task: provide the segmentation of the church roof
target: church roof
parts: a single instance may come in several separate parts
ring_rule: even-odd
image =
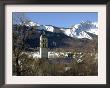
[[[45,31],[42,31],[41,37],[46,38],[47,37],[45,33]]]

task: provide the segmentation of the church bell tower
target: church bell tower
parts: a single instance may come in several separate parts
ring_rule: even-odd
[[[48,58],[48,40],[44,31],[43,31],[40,37],[40,58]]]

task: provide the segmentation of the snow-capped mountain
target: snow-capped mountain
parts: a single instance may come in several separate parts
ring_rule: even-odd
[[[68,28],[61,28],[55,27],[51,25],[52,26],[45,26],[45,29],[48,31],[52,32],[56,32],[60,33],[61,32],[68,36],[76,38],[83,38],[92,39],[92,37],[87,33],[91,33],[97,35],[98,35],[98,24],[95,22],[85,21],[87,22],[82,22],[79,24],[73,25],[72,27]]]
[[[97,23],[87,22],[82,22],[82,23],[74,25],[70,28],[65,30],[64,31],[64,32],[67,36],[79,38],[85,38],[92,39],[92,38],[88,33],[88,32],[93,34],[98,35],[98,27]]]
[[[63,32],[60,27],[58,27],[51,25],[45,25],[46,30],[45,28],[45,30],[56,33],[63,33]]]
[[[83,39],[81,38],[86,38],[92,40],[92,37],[87,33],[89,33],[93,34],[98,35],[98,23],[96,22],[87,21],[85,22],[82,21],[81,23],[73,25],[69,28],[62,28],[51,25],[41,25],[37,23],[33,22],[25,23],[26,26],[36,26],[36,29],[50,31],[50,32],[59,33],[63,33],[68,36],[71,37],[78,38]]]

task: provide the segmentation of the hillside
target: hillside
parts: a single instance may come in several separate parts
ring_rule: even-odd
[[[32,27],[32,23],[31,26],[23,25],[24,26],[18,25],[13,25],[13,33],[17,35],[22,38],[24,38],[23,41],[25,45],[27,51],[30,48],[35,48],[39,47],[40,37],[40,36],[42,32],[42,30],[45,31],[46,34],[48,39],[48,48],[65,48],[80,49],[84,50],[87,49],[91,50],[92,49],[97,49],[98,43],[98,35],[95,34],[90,31],[91,29],[89,28],[95,28],[92,30],[96,30],[97,27],[95,26],[94,25],[89,23],[89,25],[89,26],[88,27],[87,24],[88,24],[87,22],[85,27],[85,28],[80,29],[79,30],[80,26],[73,26],[77,29],[70,29],[72,30],[71,33],[73,34],[65,34],[67,30],[71,30],[69,29],[62,28],[64,29],[55,26],[49,25],[48,24],[48,28],[45,29],[45,28],[42,24],[40,28],[40,24],[39,27],[35,28]],[[92,25],[94,26],[90,26],[90,25]],[[25,35],[25,39],[24,37]]]

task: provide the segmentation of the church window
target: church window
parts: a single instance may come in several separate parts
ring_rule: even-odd
[[[45,39],[43,39],[43,42],[45,42]]]
[[[44,42],[42,45],[43,48],[46,48],[46,44]]]
[[[45,47],[47,47],[47,44],[45,42]]]
[[[46,47],[46,44],[44,44],[44,47]]]
[[[47,39],[45,39],[45,42],[47,42]]]
[[[45,44],[43,44],[43,47],[45,47]]]

